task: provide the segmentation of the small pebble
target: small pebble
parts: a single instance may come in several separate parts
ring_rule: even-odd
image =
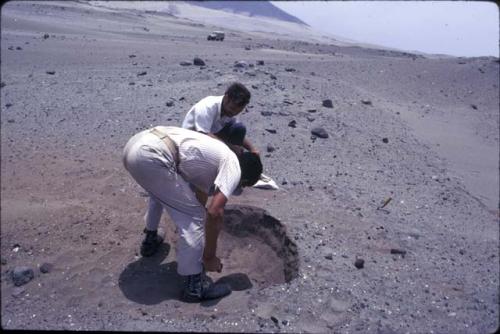
[[[364,266],[364,261],[365,263],[364,259],[358,258],[357,258],[354,263],[355,267],[359,269],[362,269]]]
[[[311,130],[312,135],[317,137],[324,138],[328,138],[329,136],[325,129],[321,128],[322,127],[318,127]]]
[[[39,267],[41,273],[48,273],[52,271],[53,267],[54,266],[50,263],[43,263],[40,267],[40,269]]]
[[[32,280],[34,277],[34,273],[32,269],[28,267],[25,266],[15,267],[11,274],[12,279],[14,283],[16,286],[20,286],[25,284]]]
[[[333,108],[333,104],[331,100],[330,99],[326,99],[325,101],[324,99],[322,103],[323,107],[329,108]]]

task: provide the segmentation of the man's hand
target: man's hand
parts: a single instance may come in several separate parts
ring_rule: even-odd
[[[254,149],[255,150],[251,150],[250,152],[255,154],[259,156],[260,158],[260,152],[258,150]]]
[[[221,272],[223,265],[220,260],[217,256],[215,256],[209,259],[203,258],[203,264],[206,271],[213,272],[218,271],[216,272]]]
[[[257,154],[260,158],[260,153],[252,144],[247,138],[244,138],[243,143],[243,147],[247,149],[249,152]]]

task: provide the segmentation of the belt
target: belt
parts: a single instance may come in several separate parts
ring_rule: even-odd
[[[150,132],[155,135],[165,143],[169,151],[171,152],[175,162],[177,165],[179,162],[179,154],[177,146],[175,143],[168,135],[156,128],[151,128]]]

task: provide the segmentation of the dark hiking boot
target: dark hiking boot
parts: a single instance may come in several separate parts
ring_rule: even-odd
[[[159,248],[163,241],[163,238],[159,235],[158,234],[156,230],[152,231],[149,231],[145,229],[143,231],[146,235],[141,245],[140,252],[143,257],[149,257],[155,254]]]
[[[183,294],[183,299],[188,302],[198,302],[206,300],[221,298],[231,293],[231,289],[229,285],[221,283],[219,284],[215,284],[209,281],[204,272],[199,274],[187,276],[185,283]]]

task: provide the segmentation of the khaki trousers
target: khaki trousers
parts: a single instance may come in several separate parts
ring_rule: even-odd
[[[175,153],[170,151],[162,140],[147,129],[132,137],[125,146],[123,153],[123,164],[135,181],[149,193],[149,203],[147,212],[145,217],[147,230],[157,230],[164,208],[178,228],[180,238],[177,243],[176,254],[177,252],[178,271],[179,275],[191,275],[200,273],[202,269],[202,258],[205,240],[204,229],[206,210],[197,199],[195,194],[188,183],[177,172],[177,168],[173,158]]]

